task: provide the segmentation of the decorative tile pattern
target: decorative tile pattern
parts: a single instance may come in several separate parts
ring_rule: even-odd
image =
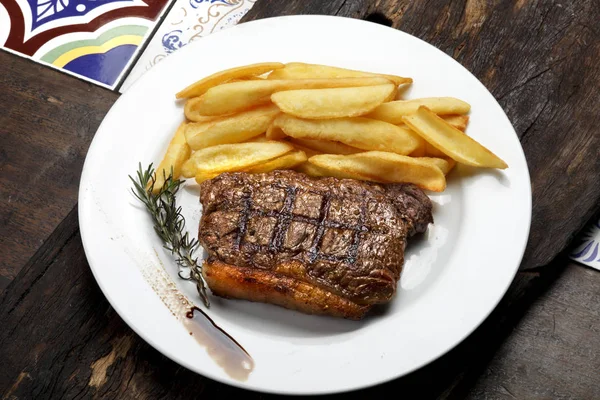
[[[121,93],[126,91],[128,87],[144,73],[169,55],[193,41],[212,33],[236,24],[252,7],[257,0],[176,0],[171,10],[138,60],[135,66],[124,82],[120,89]]]
[[[112,89],[116,87],[141,46],[149,37],[159,19],[171,0],[0,0],[0,44],[4,49]]]
[[[570,258],[578,262],[596,269],[600,270],[600,219],[592,223],[588,226],[580,238],[578,238],[570,254]]]

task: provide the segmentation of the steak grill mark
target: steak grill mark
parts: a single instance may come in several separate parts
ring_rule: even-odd
[[[245,191],[241,200],[242,208],[240,215],[239,229],[236,236],[235,242],[238,252],[244,247],[254,252],[265,251],[274,253],[284,250],[293,250],[283,247],[285,235],[292,221],[300,222],[316,226],[316,232],[311,246],[308,251],[310,264],[320,260],[339,262],[351,265],[355,264],[362,233],[371,231],[374,233],[385,234],[378,230],[370,230],[365,224],[367,205],[364,199],[361,204],[359,218],[356,224],[351,224],[328,220],[332,199],[337,198],[329,193],[309,190],[308,193],[319,195],[322,199],[318,218],[313,218],[293,213],[294,201],[298,193],[297,187],[272,184],[271,187],[285,190],[285,196],[281,210],[272,210],[266,211],[253,208],[252,193],[249,191]],[[247,231],[248,221],[254,216],[278,218],[268,245],[264,245],[243,241]],[[326,254],[321,251],[322,241],[326,228],[334,228],[352,231],[352,241],[346,253],[340,256]]]
[[[283,205],[279,215],[275,226],[273,230],[273,235],[269,242],[269,246],[272,252],[278,252],[282,247],[284,237],[293,217],[293,213],[292,212],[297,191],[296,187],[289,187],[284,188],[286,194]]]

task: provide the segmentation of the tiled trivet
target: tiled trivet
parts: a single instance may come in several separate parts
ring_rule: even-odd
[[[596,269],[600,271],[600,219],[593,222],[588,226],[580,237],[576,239],[575,244],[570,254],[570,258],[580,263]]]
[[[4,49],[111,89],[115,88],[142,45],[150,35],[171,0],[0,0],[0,43]]]
[[[177,0],[173,6],[154,36],[119,90],[123,92],[145,72],[170,54],[192,42],[212,33],[236,24],[252,7],[257,0]]]
[[[162,59],[192,41],[228,26],[235,25],[257,0],[0,0],[0,45],[3,49],[105,87],[122,92],[146,71]]]

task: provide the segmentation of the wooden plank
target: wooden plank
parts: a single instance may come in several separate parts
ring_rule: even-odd
[[[73,210],[23,269],[6,291],[0,307],[0,358],[3,366],[0,370],[0,388],[1,398],[35,399],[114,398],[164,398],[173,386],[172,382],[181,376],[190,384],[189,388],[178,388],[189,395],[200,392],[205,379],[195,376],[159,354],[131,331],[110,306],[98,287],[87,264],[78,230],[77,211]]]
[[[523,318],[515,327],[508,338],[497,351],[492,361],[484,367],[474,384],[468,388],[465,398],[472,399],[492,398],[499,399],[600,399],[600,385],[598,381],[598,371],[600,371],[600,311],[598,307],[600,300],[600,275],[597,271],[571,263],[564,271],[560,271],[560,276],[534,303]]]
[[[600,202],[600,156],[600,136],[597,131],[600,121],[598,89],[600,85],[600,43],[597,23],[600,19],[600,9],[597,2],[591,1],[565,3],[529,1],[430,1],[426,2],[389,0],[375,1],[350,0],[339,2],[287,2],[260,0],[242,21],[292,14],[329,14],[337,8],[336,15],[382,22],[425,40],[453,57],[475,75],[495,96],[513,124],[521,140],[530,170],[533,194],[533,214],[530,238],[521,269],[531,269],[547,264],[562,251],[598,209]],[[390,51],[403,51],[394,47],[390,42]]]
[[[4,289],[76,203],[80,173],[89,144],[100,122],[117,97],[117,94],[6,52],[0,52],[0,103],[2,107],[0,114],[0,175],[0,252],[0,292]]]
[[[589,184],[600,172],[597,157],[598,139],[596,132],[598,99],[593,90],[599,86],[599,67],[592,62],[600,53],[594,21],[598,20],[598,8],[589,0],[576,6],[529,2],[431,2],[379,1],[283,2],[260,0],[246,19],[294,13],[333,13],[385,22],[430,41],[474,72],[500,100],[519,133],[531,167],[534,193],[534,222],[530,244],[523,266],[530,269],[541,265],[559,251],[597,208],[600,187]],[[0,392],[3,398],[184,398],[233,394],[253,398],[271,397],[223,386],[185,370],[156,352],[135,335],[109,306],[92,277],[83,252],[74,209],[7,288],[0,306],[0,360]],[[392,391],[417,398],[510,397],[511,392],[527,398],[552,394],[561,397],[595,398],[597,388],[587,372],[590,360],[599,360],[598,345],[592,340],[587,348],[579,345],[600,329],[595,308],[587,309],[598,302],[599,273],[581,276],[561,286],[562,278],[576,276],[565,273],[566,260],[561,258],[546,267],[520,272],[504,300],[485,323],[457,348],[430,365],[402,379],[361,392],[378,396]],[[565,316],[563,330],[539,344],[535,327],[548,328],[539,320],[526,323],[530,304],[555,282],[558,289],[547,291],[556,304],[547,306]],[[518,325],[522,335],[517,344],[502,344]],[[515,367],[518,358],[529,375]],[[509,394],[501,393],[496,385],[503,385]],[[571,370],[563,378],[563,364]],[[488,364],[494,366],[493,374],[486,372]],[[534,306],[533,316],[543,317]],[[536,360],[548,360],[548,365],[538,364]],[[494,374],[500,378],[485,382]],[[522,379],[510,378],[517,372]],[[576,380],[566,383],[567,376]]]

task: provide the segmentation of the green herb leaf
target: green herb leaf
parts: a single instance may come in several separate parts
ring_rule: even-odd
[[[181,207],[176,207],[176,195],[183,181],[173,179],[173,169],[168,176],[164,176],[164,183],[161,189],[154,193],[155,176],[152,164],[144,171],[140,163],[136,179],[129,177],[133,184],[132,192],[145,206],[152,218],[155,232],[163,242],[163,246],[173,254],[179,267],[185,269],[189,269],[189,277],[183,277],[180,270],[178,274],[182,279],[191,280],[195,282],[199,294],[206,307],[210,307],[205,284],[201,274],[202,270],[193,254],[199,246],[199,242],[195,239],[190,239],[189,234],[185,230],[185,220],[181,212]]]

